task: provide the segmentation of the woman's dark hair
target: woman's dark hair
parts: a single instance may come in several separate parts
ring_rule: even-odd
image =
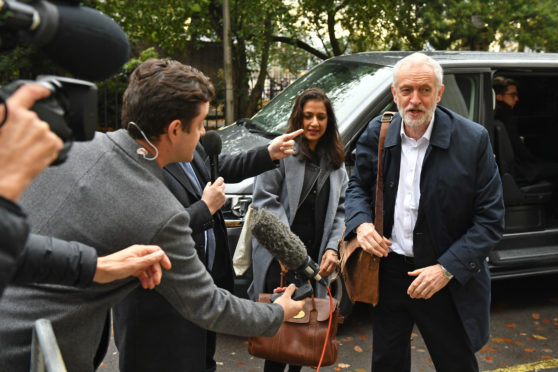
[[[133,126],[128,126],[128,122],[135,122],[144,132],[149,139],[155,139],[163,133],[168,124],[174,120],[181,120],[183,130],[189,133],[192,119],[199,115],[201,111],[200,105],[211,100],[214,95],[214,90],[209,78],[197,69],[174,60],[160,59],[149,59],[138,66],[131,74],[128,86],[124,94],[122,110],[122,126],[127,129],[132,137],[141,138],[139,131]]]
[[[315,150],[329,158],[335,169],[337,169],[343,164],[345,157],[344,149],[342,141],[338,131],[337,121],[334,113],[331,101],[321,89],[315,88],[309,88],[299,95],[294,104],[293,109],[288,122],[288,127],[286,132],[292,132],[297,130],[303,128],[303,113],[304,105],[309,101],[316,101],[323,102],[325,106],[327,114],[327,127],[325,132],[318,142]],[[298,153],[310,159],[312,154],[308,141],[302,134],[296,138],[298,149]]]

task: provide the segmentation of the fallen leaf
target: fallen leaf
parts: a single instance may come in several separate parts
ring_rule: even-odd
[[[107,364],[103,362],[103,363],[100,364],[100,367],[107,367],[108,365]]]
[[[492,362],[493,357],[491,356],[486,356],[483,358],[487,361]]]
[[[409,339],[413,340],[417,338],[418,336],[418,334],[414,333],[412,333],[411,336],[411,338]]]
[[[540,319],[540,314],[536,313],[533,313],[532,316],[533,319],[538,320]]]
[[[244,366],[244,363],[242,362],[238,362],[235,364],[237,367],[241,367]]]
[[[550,323],[550,319],[543,319],[543,323],[548,324]]]
[[[507,363],[502,361],[501,363],[500,361],[500,365],[504,366],[505,367],[509,366],[508,365]]]
[[[217,361],[216,364],[222,366],[224,365],[224,362]]]
[[[354,346],[354,350],[357,352],[362,353],[363,351],[363,350],[360,346],[356,345],[358,346]]]
[[[337,367],[335,367],[334,370],[337,371],[341,371],[341,368]]]
[[[423,353],[427,351],[426,350],[422,348],[417,348],[416,351],[419,352]]]
[[[514,323],[510,323],[512,324],[506,324],[505,327],[510,328],[515,328],[516,326],[516,324]]]
[[[544,353],[552,353],[552,350],[547,348],[540,350]]]
[[[359,338],[363,340],[368,340],[368,337],[364,335],[360,335]]]
[[[497,343],[503,343],[504,341],[504,339],[502,338],[492,338],[492,342]]]
[[[338,367],[341,368],[349,368],[351,365],[350,364],[342,363],[338,363]]]
[[[532,337],[538,340],[547,340],[547,338],[543,336],[537,334],[533,334]]]
[[[535,352],[536,350],[537,349],[529,348],[528,348],[523,349],[527,352]]]
[[[366,372],[366,370],[364,369],[359,368],[354,371],[356,372]]]
[[[521,341],[515,341],[513,342],[517,345],[522,345],[525,343]]]
[[[353,340],[353,337],[349,336],[341,339],[338,340],[341,342],[348,342]]]
[[[549,355],[543,355],[542,357],[541,355],[541,360],[550,360],[553,358]]]
[[[521,332],[520,335],[522,336],[526,336],[527,334],[528,333]]]

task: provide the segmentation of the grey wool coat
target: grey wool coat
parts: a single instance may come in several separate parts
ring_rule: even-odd
[[[291,226],[295,217],[303,186],[305,167],[305,161],[302,156],[291,156],[282,160],[279,168],[260,174],[255,180],[253,195],[253,206],[255,210],[265,208],[274,214],[287,226]],[[329,174],[330,191],[319,253],[319,264],[326,249],[332,249],[337,251],[337,245],[343,231],[345,210],[344,206],[345,196],[348,184],[348,178],[344,164],[340,168],[335,170],[328,166],[323,157],[319,168]],[[252,299],[257,300],[259,293],[263,292],[266,275],[273,259],[272,255],[253,238],[252,243],[253,247],[252,252],[253,281],[247,292]],[[324,297],[327,293],[322,286],[318,284],[316,296]]]
[[[21,205],[28,213],[33,232],[62,239],[79,241],[96,248],[99,255],[103,256],[137,243],[160,245],[171,259],[172,269],[164,272],[161,284],[155,289],[186,318],[202,327],[215,331],[243,336],[258,335],[270,336],[276,333],[283,320],[283,309],[277,304],[259,304],[234,297],[227,291],[217,288],[197,255],[189,226],[189,214],[162,182],[162,169],[153,161],[147,161],[136,152],[140,146],[124,129],[108,134],[97,133],[93,141],[74,144],[67,161],[60,166],[49,168],[38,177],[22,197]],[[7,288],[0,303],[0,371],[29,371],[29,363],[32,323],[39,318],[47,318],[51,320],[68,371],[93,372],[93,359],[102,338],[105,318],[111,306],[118,302],[140,284],[136,278],[128,278],[104,285],[94,285],[86,289],[79,289],[52,285],[12,286]]]

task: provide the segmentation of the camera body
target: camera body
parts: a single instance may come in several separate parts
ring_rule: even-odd
[[[50,96],[35,103],[31,110],[35,111],[40,119],[48,123],[52,131],[64,141],[64,147],[60,153],[58,158],[53,164],[61,164],[65,159],[73,141],[87,141],[92,139],[98,122],[97,108],[98,98],[96,85],[88,81],[52,75],[42,75],[37,77],[36,81],[24,80],[17,80],[6,85],[0,89],[0,94],[5,100],[22,85],[32,83],[41,84],[51,91]]]

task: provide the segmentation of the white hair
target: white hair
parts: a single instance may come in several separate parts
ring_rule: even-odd
[[[409,55],[398,61],[394,67],[393,72],[393,85],[397,86],[399,72],[403,66],[409,65],[420,64],[425,64],[430,66],[433,70],[435,75],[436,84],[436,88],[438,91],[443,83],[443,70],[440,64],[435,60],[429,56],[419,52],[416,52],[410,55]]]

